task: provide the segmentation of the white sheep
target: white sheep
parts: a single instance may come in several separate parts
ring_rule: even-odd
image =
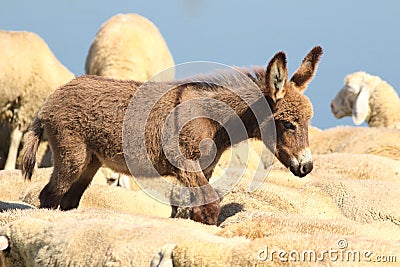
[[[352,116],[353,122],[357,125],[367,122],[370,127],[387,127],[400,128],[400,100],[396,91],[386,82],[377,76],[370,75],[364,72],[355,72],[346,77],[344,86],[331,103],[331,109],[336,118],[341,118],[347,116]]]
[[[16,161],[18,154],[18,150],[23,134],[27,129],[37,110],[43,103],[47,96],[58,87],[63,84],[74,78],[74,75],[64,66],[60,63],[44,41],[36,33],[22,31],[20,32],[0,30],[0,88],[1,92],[0,97],[0,131],[10,131],[11,140],[9,147],[2,147],[2,149],[8,150],[8,154],[4,169],[15,169]]]
[[[213,226],[207,226],[188,220],[158,218],[141,215],[124,214],[97,209],[76,210],[65,212],[56,210],[33,209],[27,210],[8,211],[2,214],[6,219],[0,229],[0,250],[6,250],[0,257],[10,266],[149,266],[154,254],[166,262],[168,257],[157,252],[169,252],[174,266],[256,266],[270,263],[261,261],[257,258],[259,251],[267,246],[271,249],[295,250],[300,251],[313,249],[320,252],[325,249],[338,249],[337,240],[345,238],[348,242],[350,250],[368,249],[379,255],[395,255],[400,246],[398,242],[400,235],[397,226],[381,222],[365,224],[343,219],[318,220],[291,214],[267,215],[260,218],[228,226],[223,229]],[[325,260],[320,265],[325,266],[331,262],[326,254]],[[169,249],[159,250],[166,244],[178,244],[168,245]],[[152,266],[157,266],[154,260]],[[275,259],[274,263],[280,263]]]
[[[268,215],[251,220],[237,223],[226,227],[216,234],[227,238],[218,242],[206,240],[188,240],[184,242],[166,245],[156,252],[150,266],[154,267],[191,266],[291,266],[342,266],[344,261],[351,262],[351,266],[366,266],[365,261],[373,261],[373,255],[367,254],[367,250],[380,255],[396,255],[400,247],[398,240],[399,235],[398,226],[383,223],[367,224],[357,223],[344,219],[316,220],[305,217],[294,216],[290,214],[277,215]],[[328,258],[328,251],[332,251],[331,256],[339,251],[339,254]],[[248,238],[246,239],[231,239],[239,236]],[[344,260],[339,260],[341,252]],[[359,262],[357,259],[360,254]]]
[[[86,61],[85,70],[87,74],[91,74],[121,79],[140,81],[147,81],[150,77],[167,68],[174,66],[174,61],[165,41],[156,26],[149,20],[137,14],[118,14],[111,18],[102,25],[91,46]],[[174,68],[170,68],[154,80],[174,80]]]
[[[0,264],[2,254],[6,254],[3,260],[10,266],[149,266],[152,258],[159,248],[168,243],[179,243],[188,240],[203,240],[224,242],[225,238],[213,235],[219,229],[215,226],[208,226],[188,220],[183,220],[151,217],[151,216],[127,214],[99,209],[74,210],[69,212],[62,212],[57,210],[35,209],[28,210],[14,210],[0,213]],[[235,240],[244,238],[234,238],[229,240]],[[9,249],[3,253],[1,249]],[[7,218],[2,222],[3,217]]]
[[[142,214],[168,218],[171,213],[171,208],[169,205],[160,202],[148,195],[144,192],[139,190],[135,191],[119,187],[106,185],[92,184],[84,194],[80,204],[79,209],[94,208],[105,210],[110,210],[126,214]],[[38,182],[28,185],[20,196],[20,202],[21,202],[34,207],[39,207],[39,194],[46,183]],[[0,200],[0,208],[6,205],[2,205]]]

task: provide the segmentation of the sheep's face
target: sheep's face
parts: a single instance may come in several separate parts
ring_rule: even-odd
[[[352,116],[352,111],[360,91],[360,87],[361,86],[356,83],[349,83],[351,84],[346,84],[339,92],[331,103],[331,110],[335,117],[339,119],[348,116]]]

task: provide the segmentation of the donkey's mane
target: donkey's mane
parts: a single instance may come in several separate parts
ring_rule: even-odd
[[[217,70],[216,72],[196,75],[190,77],[175,81],[175,83],[180,84],[194,84],[192,83],[203,84],[199,89],[204,90],[214,91],[221,86],[232,89],[247,87],[249,87],[245,84],[250,82],[252,86],[257,86],[261,90],[265,89],[266,83],[266,75],[265,68],[258,66],[252,66],[251,68],[239,67],[236,66],[231,69]]]

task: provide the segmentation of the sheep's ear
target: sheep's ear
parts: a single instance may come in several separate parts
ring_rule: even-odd
[[[286,93],[285,85],[287,81],[288,77],[288,73],[286,65],[286,56],[284,52],[278,52],[270,61],[268,65],[266,70],[267,94],[274,102],[276,102],[284,97]]]
[[[309,83],[312,79],[316,71],[320,58],[323,53],[323,51],[321,47],[320,46],[316,46],[311,50],[303,60],[302,63],[298,69],[293,75],[291,79],[291,83],[292,81],[298,89],[302,92],[306,89]]]
[[[1,237],[0,235],[0,251],[3,251],[9,248],[9,241],[7,236],[2,235]]]
[[[352,117],[354,124],[359,125],[363,123],[366,119],[369,113],[369,92],[366,88],[361,88],[361,89],[353,106],[352,113]]]

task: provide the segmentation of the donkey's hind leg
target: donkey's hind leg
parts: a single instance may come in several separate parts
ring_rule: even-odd
[[[50,180],[40,193],[39,197],[40,201],[40,208],[47,208],[56,209],[59,205],[64,194],[69,190],[71,186],[80,176],[83,170],[88,163],[88,156],[85,144],[74,145],[74,147],[66,146],[61,142],[57,142],[57,146],[52,146],[56,153],[53,153],[54,161],[54,168]]]
[[[102,164],[97,157],[93,155],[91,158],[90,162],[81,174],[79,178],[74,182],[70,188],[64,195],[61,200],[60,207],[61,210],[68,210],[73,209],[78,207],[81,198],[84,192],[87,188],[91,182],[95,174]]]

